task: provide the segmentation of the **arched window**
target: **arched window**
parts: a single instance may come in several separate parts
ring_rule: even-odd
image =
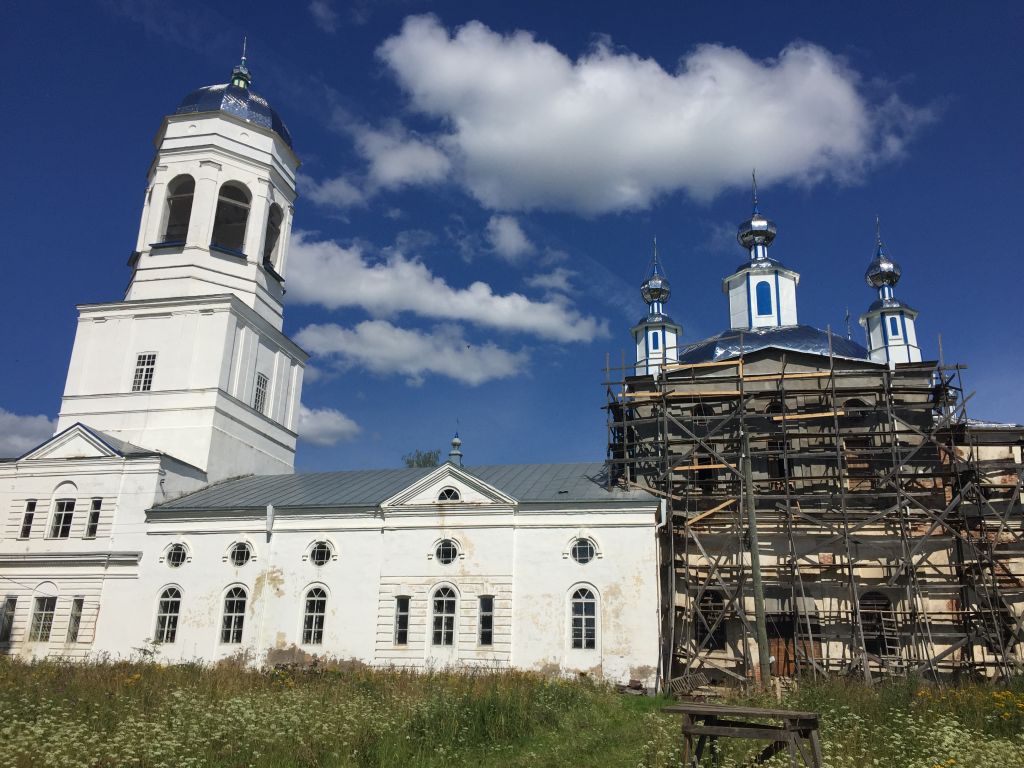
[[[315,587],[306,592],[302,640],[303,644],[322,644],[326,609],[327,593],[323,588]]]
[[[596,599],[593,592],[587,588],[578,588],[571,597],[571,643],[573,649],[591,650],[596,648]]]
[[[438,496],[438,501],[444,502],[445,501],[459,501],[461,497],[459,492],[457,489],[450,487],[446,487],[441,490]]]
[[[167,195],[166,221],[162,238],[163,243],[184,243],[187,237],[194,196],[195,184],[194,179],[186,174],[174,178],[168,186]]]
[[[220,190],[216,211],[211,245],[239,253],[243,251],[250,204],[250,195],[244,186],[236,182],[230,182],[223,185]]]
[[[769,315],[773,314],[771,291],[770,284],[766,281],[761,281],[756,284],[755,292],[756,298],[756,310],[758,315]]]
[[[657,331],[651,332],[650,341],[652,351],[658,351],[659,347],[659,335]]]
[[[242,638],[247,596],[245,589],[241,587],[234,587],[225,594],[224,609],[220,642],[227,644],[234,644],[241,643]]]
[[[454,590],[449,587],[441,587],[433,595],[433,621],[432,644],[438,646],[454,646],[454,636],[457,598]]]
[[[155,643],[170,644],[175,642],[177,625],[180,611],[181,595],[180,590],[174,587],[169,587],[162,591],[159,598],[155,632],[153,637]]]
[[[282,210],[278,204],[272,204],[270,208],[265,235],[263,258],[264,263],[276,268],[278,261],[277,247],[279,240],[283,218]]]

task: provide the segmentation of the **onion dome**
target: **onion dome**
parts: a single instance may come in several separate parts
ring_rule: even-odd
[[[737,235],[738,242],[746,249],[750,250],[758,245],[766,247],[770,246],[776,235],[776,225],[759,213],[756,183],[756,176],[752,176],[753,212],[751,217],[739,225]],[[764,255],[757,258],[766,258],[766,253]]]
[[[876,218],[876,253],[865,274],[865,280],[869,286],[876,289],[886,286],[893,286],[897,284],[901,275],[901,269],[898,264],[890,259],[886,253],[880,235],[880,227]]]
[[[659,260],[656,238],[653,243],[653,255],[648,275],[641,285],[641,294],[644,301],[649,305],[661,304],[667,301],[671,295],[670,284],[663,272]]]
[[[223,112],[274,132],[291,148],[292,140],[290,133],[279,115],[269,104],[266,99],[251,89],[252,77],[243,52],[241,62],[233,68],[230,81],[224,84],[216,84],[197,89],[184,98],[175,111],[175,115],[215,112]]]

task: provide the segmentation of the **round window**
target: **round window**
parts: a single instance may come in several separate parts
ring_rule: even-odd
[[[165,559],[169,567],[175,568],[179,567],[185,563],[187,556],[187,551],[184,545],[180,544],[173,544],[167,551]]]
[[[595,547],[592,541],[586,538],[576,539],[572,546],[571,553],[574,560],[581,564],[587,564],[595,557],[596,551]]]
[[[452,563],[458,555],[458,548],[454,541],[449,539],[444,539],[438,545],[435,552],[437,560],[446,565]]]
[[[252,555],[250,547],[247,543],[239,543],[234,545],[230,554],[230,561],[236,566],[243,566],[248,563]]]
[[[313,547],[310,552],[310,560],[317,566],[322,566],[329,562],[333,554],[331,547],[326,541],[318,541]]]

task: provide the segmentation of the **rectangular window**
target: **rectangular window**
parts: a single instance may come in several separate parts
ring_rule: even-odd
[[[264,415],[266,405],[269,382],[268,377],[261,373],[257,373],[256,376],[253,408]]]
[[[56,509],[51,526],[50,533],[50,538],[69,538],[75,505],[75,499],[61,499],[56,501]]]
[[[17,602],[17,597],[13,596],[7,596],[0,611],[0,643],[8,643],[11,639],[14,619]]]
[[[27,500],[19,538],[26,539],[30,537],[34,516],[36,509],[36,500]]]
[[[132,392],[151,391],[155,367],[156,353],[142,353],[137,356],[137,361],[132,386]]]
[[[890,325],[890,336],[895,337],[899,337],[899,329],[898,322],[896,317],[889,317]]]
[[[491,646],[493,642],[494,596],[481,596],[479,599],[479,644],[482,646]]]
[[[95,538],[97,534],[102,503],[102,499],[98,498],[91,499],[90,513],[85,534],[85,538]]]
[[[69,620],[67,638],[67,643],[74,643],[78,641],[84,604],[84,598],[77,597],[73,599]]]
[[[408,645],[408,640],[409,612],[410,600],[408,596],[397,596],[396,601],[394,640],[394,645]]]
[[[34,608],[31,620],[28,641],[33,642],[47,642],[50,638],[57,597],[35,597]]]

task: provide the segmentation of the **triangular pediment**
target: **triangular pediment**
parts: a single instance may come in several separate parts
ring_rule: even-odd
[[[92,431],[80,423],[76,423],[62,432],[54,436],[19,459],[19,461],[64,459],[105,458],[122,456],[121,454]]]
[[[497,488],[475,477],[467,471],[450,463],[446,463],[385,501],[381,504],[381,508],[441,506],[506,506],[515,505],[518,501]],[[453,489],[458,495],[457,499],[442,498],[444,489]]]

